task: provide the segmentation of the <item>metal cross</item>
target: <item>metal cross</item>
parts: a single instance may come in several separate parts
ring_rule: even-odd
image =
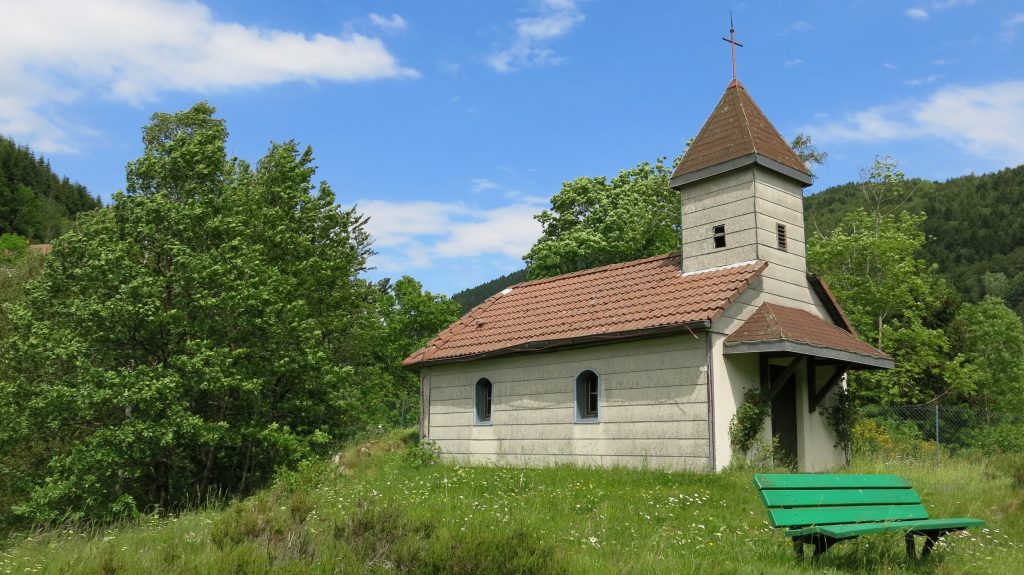
[[[735,33],[732,14],[730,10],[730,37],[728,38],[722,37],[723,40],[731,44],[732,70],[734,82],[737,79],[735,50],[736,46],[743,47],[743,44],[735,41],[734,34]]]

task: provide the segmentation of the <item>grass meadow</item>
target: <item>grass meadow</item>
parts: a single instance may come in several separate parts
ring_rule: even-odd
[[[978,517],[988,521],[987,527],[945,537],[927,561],[908,561],[900,534],[867,537],[837,545],[820,559],[795,560],[788,540],[767,525],[765,512],[751,481],[753,471],[737,469],[714,475],[619,469],[466,467],[444,463],[425,464],[429,454],[412,445],[414,434],[406,432],[352,447],[331,462],[316,463],[282,476],[274,486],[244,500],[172,517],[153,516],[112,527],[65,526],[14,536],[0,547],[0,574],[63,573],[109,574],[216,573],[456,573],[460,574],[633,573],[770,574],[816,573],[1024,574],[1024,479],[1021,458],[956,458],[942,462],[887,461],[881,457],[853,464],[850,473],[899,473],[916,485],[933,517]]]

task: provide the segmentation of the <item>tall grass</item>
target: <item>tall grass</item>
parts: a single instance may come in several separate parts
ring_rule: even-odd
[[[284,476],[271,488],[219,510],[200,511],[169,518],[152,517],[112,528],[47,530],[16,539],[0,550],[0,573],[491,573],[697,573],[708,574],[875,573],[1003,574],[1024,572],[1024,548],[1017,538],[1024,533],[1024,487],[1014,475],[1024,464],[1019,457],[991,461],[963,458],[936,464],[876,459],[854,463],[851,473],[899,473],[915,484],[934,517],[980,517],[990,522],[986,528],[947,536],[927,562],[908,562],[899,535],[867,537],[838,545],[819,560],[796,561],[787,540],[769,525],[747,469],[712,475],[618,469],[466,467],[430,462],[429,454],[409,451],[409,436],[392,435],[382,440],[356,445],[331,462],[314,463]]]

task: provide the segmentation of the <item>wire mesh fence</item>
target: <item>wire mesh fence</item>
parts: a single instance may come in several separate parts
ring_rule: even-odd
[[[854,431],[853,454],[885,452],[890,455],[903,455],[912,456],[933,455],[939,459],[943,454],[969,449],[985,452],[1024,452],[1024,416],[1018,413],[994,412],[960,404],[945,404],[939,401],[918,405],[865,406],[859,409]]]

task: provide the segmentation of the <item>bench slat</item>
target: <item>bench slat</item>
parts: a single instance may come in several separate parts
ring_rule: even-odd
[[[957,530],[984,525],[986,521],[970,518],[936,519],[908,521],[864,523],[848,525],[828,525],[788,530],[784,533],[788,537],[817,534],[821,534],[838,539],[846,539],[875,533],[942,530],[944,531]]]
[[[754,484],[760,489],[876,489],[911,488],[910,484],[904,479],[895,475],[860,475],[838,474],[758,474],[754,476]]]
[[[893,521],[928,519],[928,513],[920,503],[909,505],[875,505],[832,507],[816,507],[781,509],[769,509],[769,517],[774,527],[783,527]]]
[[[914,489],[868,489],[782,490],[774,489],[760,491],[764,503],[768,507],[802,507],[825,506],[868,505],[897,504],[912,504],[922,502],[919,496]]]

